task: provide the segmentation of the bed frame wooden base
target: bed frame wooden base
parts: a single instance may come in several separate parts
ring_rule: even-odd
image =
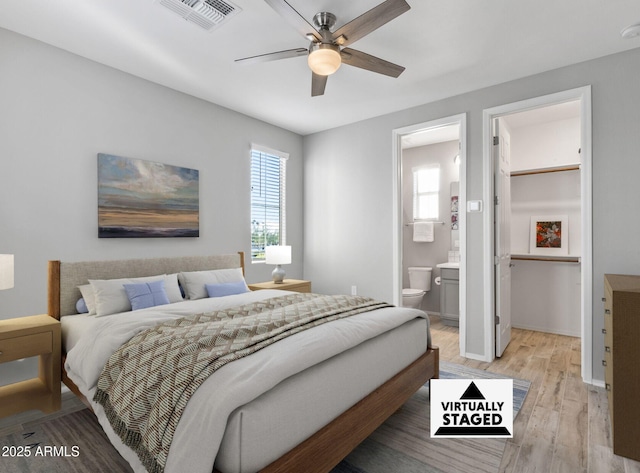
[[[265,468],[259,473],[288,473],[292,472],[321,473],[329,472],[357,446],[398,409],[423,385],[431,379],[439,377],[439,347],[433,347],[410,365],[309,438]]]

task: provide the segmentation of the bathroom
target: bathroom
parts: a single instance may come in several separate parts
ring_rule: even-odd
[[[403,305],[417,307],[432,315],[440,315],[444,324],[458,326],[459,303],[458,286],[459,260],[458,200],[460,175],[459,140],[459,125],[450,125],[408,135],[402,138],[402,212],[403,216],[402,249]],[[415,277],[413,286],[410,281],[410,269]],[[417,268],[431,268],[431,272],[422,270],[413,270]],[[420,222],[433,222],[425,226]],[[417,290],[409,291],[414,285]]]

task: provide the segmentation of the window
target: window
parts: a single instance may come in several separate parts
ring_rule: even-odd
[[[263,262],[265,258],[265,246],[286,244],[285,191],[286,162],[288,154],[258,146],[252,144],[251,155],[251,262]]]
[[[427,166],[413,169],[413,216],[414,220],[437,220],[439,217],[439,202],[440,180],[440,166],[437,164]]]

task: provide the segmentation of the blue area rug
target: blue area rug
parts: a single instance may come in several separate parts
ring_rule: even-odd
[[[504,439],[430,439],[429,404],[429,389],[427,383],[398,411],[393,415],[343,461],[333,469],[331,473],[451,473],[461,471],[493,472],[498,471],[506,442]],[[507,376],[441,361],[440,366],[440,379],[510,379]],[[513,396],[514,418],[521,408],[530,387],[530,382],[519,379],[513,379]]]
[[[495,473],[500,465],[505,445],[505,439],[430,439],[429,389],[427,384],[422,387],[394,414],[332,471],[332,473],[446,473],[461,472]],[[24,425],[24,430],[0,438],[0,447],[22,445],[56,445],[79,446],[80,457],[69,456],[20,458],[16,457],[0,457],[0,472],[23,473],[94,473],[98,472],[123,473],[131,472],[131,468],[110,444],[94,416],[86,409],[42,422],[38,421]],[[496,374],[440,361],[440,377],[465,379],[506,378]],[[530,384],[522,380],[514,380],[514,410],[520,410]]]

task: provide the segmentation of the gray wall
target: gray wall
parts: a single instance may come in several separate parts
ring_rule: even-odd
[[[392,196],[392,129],[468,112],[467,200],[483,200],[483,140],[482,113],[483,109],[592,84],[593,128],[593,236],[594,255],[593,310],[593,378],[603,380],[601,361],[603,346],[601,335],[603,279],[605,273],[640,273],[640,247],[635,242],[640,231],[640,220],[635,206],[640,200],[640,188],[637,183],[640,172],[640,86],[640,48],[627,52],[555,70],[305,137],[305,277],[313,280],[315,291],[344,292],[352,285],[358,285],[360,293],[393,300]],[[467,352],[484,356],[483,233],[483,214],[467,214]]]
[[[293,261],[286,274],[313,280],[314,292],[345,292],[356,284],[359,293],[391,301],[393,297],[392,158],[391,130],[460,113],[468,113],[467,199],[482,199],[482,109],[591,84],[593,96],[594,379],[601,379],[602,278],[605,273],[640,273],[640,248],[634,243],[640,224],[634,204],[639,201],[640,97],[640,49],[544,73],[302,138],[298,135],[92,62],[0,28],[0,161],[0,252],[16,254],[16,288],[0,292],[0,319],[46,312],[46,261],[156,256],[165,254],[192,255],[249,250],[248,199],[249,142],[255,142],[291,153],[288,168],[288,242],[294,247]],[[200,169],[201,237],[196,239],[99,240],[97,236],[96,153],[104,152]],[[483,355],[483,215],[467,214],[467,352]],[[271,268],[248,265],[247,279],[251,282],[268,279]]]
[[[46,312],[46,272],[48,259],[70,260],[134,258],[167,255],[199,255],[250,251],[249,178],[250,146],[252,142],[290,153],[287,171],[287,243],[293,246],[293,264],[286,267],[288,276],[302,278],[302,139],[299,135],[132,76],[0,28],[0,161],[0,253],[15,253],[15,288],[0,292],[0,319]],[[168,239],[97,239],[97,156],[99,152],[149,160],[200,170],[200,237]],[[247,264],[247,281],[270,280],[271,266]]]

